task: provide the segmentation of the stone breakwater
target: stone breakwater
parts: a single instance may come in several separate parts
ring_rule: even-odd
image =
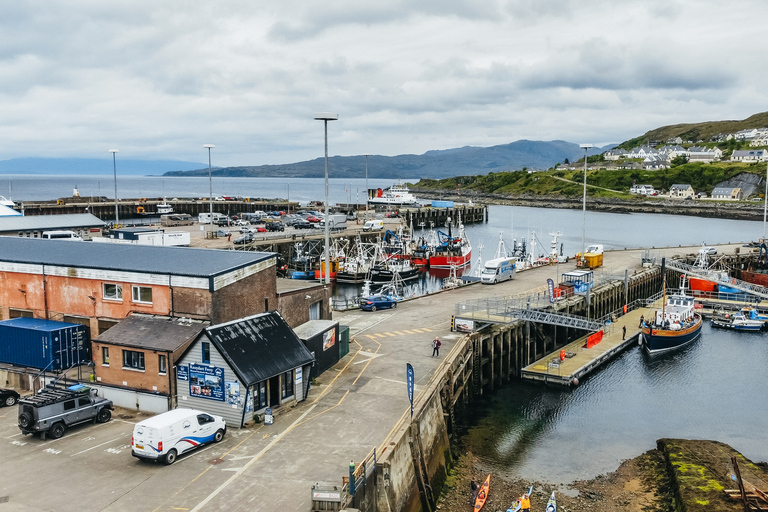
[[[657,199],[631,200],[597,198],[587,197],[587,210],[614,213],[648,213],[692,216],[741,220],[759,221],[763,219],[763,203],[726,202],[702,200]],[[448,200],[463,202],[469,201],[503,205],[549,208],[582,209],[582,198],[576,198],[557,196],[515,196],[503,194],[481,193],[470,192],[461,195],[440,193],[430,189],[420,189],[412,186],[411,191],[420,198]]]

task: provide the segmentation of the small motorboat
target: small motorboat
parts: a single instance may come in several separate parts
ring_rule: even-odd
[[[490,473],[480,487],[474,504],[474,511],[477,512],[481,510],[485,504],[487,499],[490,485]]]
[[[556,512],[557,508],[556,503],[555,492],[553,491],[549,500],[546,507],[545,512]]]

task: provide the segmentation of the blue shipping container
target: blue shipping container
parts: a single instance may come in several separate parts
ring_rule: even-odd
[[[90,341],[87,327],[77,324],[23,317],[0,321],[0,362],[41,369],[55,370],[66,369],[80,363],[85,364],[90,361]]]
[[[454,202],[452,201],[440,200],[434,200],[432,201],[431,202],[431,206],[435,208],[453,208],[454,206]]]

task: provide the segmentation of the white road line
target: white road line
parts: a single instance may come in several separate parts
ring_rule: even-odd
[[[20,432],[11,436],[6,437],[6,439],[11,439],[18,436],[22,435],[22,433]]]
[[[123,436],[119,437],[111,440],[92,447],[81,451],[76,453],[70,456],[73,457],[99,447],[113,442],[119,439],[123,438]]]
[[[273,439],[268,445],[252,458],[248,463],[212,492],[202,501],[197,506],[190,511],[193,512],[198,512],[222,491],[233,482],[249,467],[253,464],[265,453],[270,449],[296,425],[302,421],[316,406],[318,404],[314,404],[287,428]]]

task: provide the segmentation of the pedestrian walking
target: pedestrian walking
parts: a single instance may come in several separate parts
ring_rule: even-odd
[[[642,328],[644,323],[644,316],[641,314],[639,325],[639,328]]]
[[[622,340],[625,340],[626,336],[626,326],[625,324],[622,328]]]
[[[432,343],[433,350],[432,357],[439,357],[439,350],[441,346],[441,342],[438,337],[435,337],[435,338]]]
[[[228,238],[228,242],[231,241],[231,233],[228,233],[227,238]]]

